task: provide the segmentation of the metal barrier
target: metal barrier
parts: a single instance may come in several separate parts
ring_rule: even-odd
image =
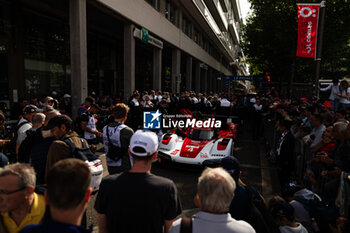
[[[294,158],[294,170],[291,176],[291,181],[302,185],[311,190],[315,191],[322,196],[323,190],[323,184],[324,182],[320,176],[315,176],[319,179],[316,181],[320,183],[319,188],[314,187],[310,181],[309,183],[305,177],[306,171],[308,168],[308,162],[313,158],[313,154],[310,150],[310,146],[304,143],[302,139],[295,139]],[[268,117],[264,117],[263,122],[264,132],[264,136],[266,144],[267,151],[266,152],[267,159],[272,163],[276,163],[277,157],[277,149],[279,140],[282,134],[278,132],[275,127],[275,121]]]

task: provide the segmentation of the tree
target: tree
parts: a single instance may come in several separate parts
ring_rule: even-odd
[[[247,61],[250,65],[250,71],[252,75],[261,75],[270,72],[272,81],[289,82],[294,77],[294,82],[312,82],[314,78],[315,65],[313,59],[309,59],[296,57],[297,35],[297,9],[296,2],[292,0],[277,1],[271,0],[249,0],[252,8],[252,13],[249,17],[245,26],[243,26],[243,34],[242,47],[247,57]],[[321,72],[321,78],[343,77],[349,75],[350,65],[350,0],[328,0],[326,3],[326,15],[324,33]],[[307,2],[320,3],[320,0],[316,1],[297,1],[299,3]]]

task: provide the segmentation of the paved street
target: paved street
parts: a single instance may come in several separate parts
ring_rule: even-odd
[[[277,177],[275,173],[275,169],[269,165],[265,158],[263,140],[252,140],[251,126],[248,122],[242,129],[237,141],[236,148],[236,157],[241,161],[242,175],[242,179],[245,183],[253,186],[266,197],[268,197],[277,192],[279,188],[277,184],[278,182]],[[178,189],[182,204],[183,210],[183,214],[190,216],[199,210],[194,206],[193,201],[194,196],[196,193],[196,187],[197,181],[203,169],[202,167],[187,166],[179,164],[169,164],[165,166],[161,166],[157,163],[154,163],[152,169],[152,173],[172,179],[175,183]],[[92,224],[97,225],[97,220],[96,213],[93,207],[95,201],[96,195],[95,195],[90,202],[88,210],[88,225]],[[105,164],[105,155],[101,154],[101,158]]]

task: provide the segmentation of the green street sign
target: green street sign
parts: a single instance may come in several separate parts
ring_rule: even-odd
[[[149,34],[148,30],[147,30],[143,28],[142,27],[141,34],[141,41],[146,44],[148,43],[149,38]]]

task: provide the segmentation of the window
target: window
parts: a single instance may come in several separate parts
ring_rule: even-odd
[[[209,48],[207,40],[203,38],[202,48],[207,52],[209,52],[209,49],[208,46]]]
[[[192,29],[190,21],[185,17],[183,17],[182,26],[182,30],[187,36],[191,38],[192,36]]]
[[[189,134],[188,137],[189,139],[196,140],[209,140],[213,139],[214,135],[214,131],[212,130],[206,130],[192,129]]]
[[[166,1],[165,17],[171,22],[175,25],[178,26],[177,17],[177,8],[172,2],[168,1]]]
[[[70,65],[69,26],[63,21],[51,17],[39,15],[29,11],[25,10],[23,14],[24,30],[24,75],[27,94],[41,95],[53,90],[57,91],[59,93],[69,92],[70,86]]]
[[[151,5],[156,9],[159,10],[159,0],[146,0],[146,2],[147,2]]]
[[[199,44],[200,44],[200,37],[199,39],[200,35],[199,32],[196,27],[194,30],[194,38],[193,38],[196,43]]]

